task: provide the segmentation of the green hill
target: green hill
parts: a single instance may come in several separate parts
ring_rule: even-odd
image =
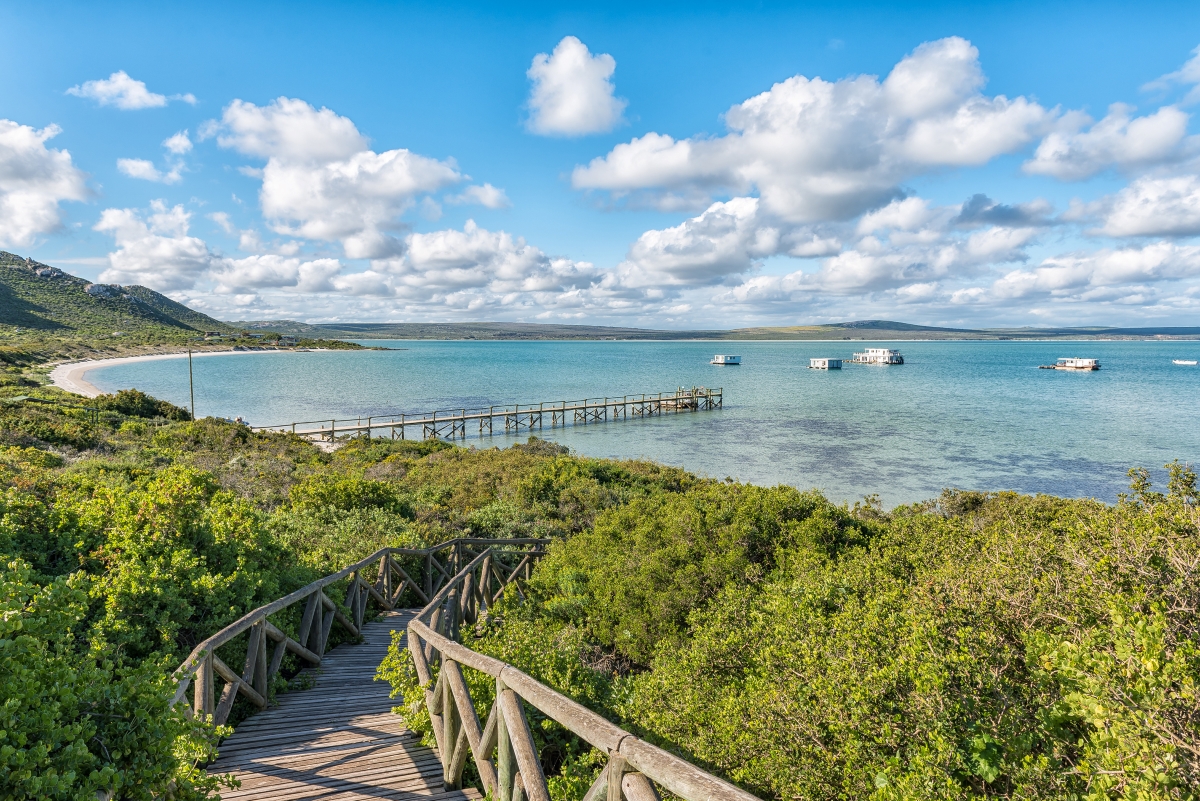
[[[234,332],[231,326],[189,308],[145,287],[96,284],[41,263],[0,250],[0,329],[10,326],[27,332],[55,336],[110,337],[118,333],[136,338],[174,338],[203,331]]]

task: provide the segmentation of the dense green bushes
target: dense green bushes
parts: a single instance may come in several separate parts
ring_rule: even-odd
[[[937,502],[881,513],[870,507],[836,508],[813,493],[705,483],[680,494],[642,498],[600,514],[593,529],[556,544],[534,574],[530,604],[501,606],[497,618],[475,632],[474,648],[505,658],[639,733],[769,798],[992,798],[1189,799],[1200,791],[1200,514],[1194,473],[1174,464],[1168,494],[1154,493],[1142,473],[1134,471],[1134,493],[1116,506],[1046,497],[948,492]],[[578,799],[600,763],[554,727],[535,731],[549,770],[565,760],[573,780],[556,783],[556,799]],[[413,676],[392,671],[412,723],[421,725]],[[563,658],[579,662],[574,673],[555,668]]]
[[[758,591],[734,587],[692,619],[692,635],[683,649],[659,649],[650,671],[637,678],[629,715],[647,730],[764,794],[805,797],[872,796],[879,798],[1002,796],[1006,797],[1187,798],[1199,787],[1194,746],[1200,736],[1196,599],[1200,597],[1196,511],[1179,496],[1150,505],[1135,499],[1116,508],[1047,498],[991,496],[965,517],[948,518],[930,509],[897,510],[867,546],[836,559],[810,558],[788,566]]]
[[[506,597],[485,624],[464,633],[470,646],[512,663],[608,717],[768,798],[982,798],[1195,799],[1200,785],[1200,517],[1195,475],[1176,464],[1164,494],[1135,471],[1132,493],[1118,504],[950,491],[934,502],[892,510],[832,505],[817,493],[716,482],[654,464],[583,459],[538,440],[503,450],[384,440],[354,440],[329,455],[292,436],[260,433],[212,419],[150,427],[137,415],[163,416],[154,399],[128,395],[121,422],[40,403],[0,406],[0,792],[0,796],[95,799],[98,789],[133,798],[197,797],[212,786],[196,765],[206,755],[212,732],[167,710],[170,670],[198,641],[253,608],[388,545],[419,547],[457,536],[550,536],[556,539],[522,599]],[[532,725],[556,801],[579,799],[603,758],[536,714]],[[413,726],[428,726],[411,668],[398,650],[382,670],[404,694],[405,716]],[[468,670],[473,693],[486,714],[495,686]],[[8,382],[0,395],[36,391]]]
[[[0,570],[0,789],[5,798],[54,799],[94,799],[99,796],[129,799],[204,799],[219,783],[197,766],[209,755],[215,732],[171,712],[168,703],[174,691],[166,662],[152,659],[136,665],[118,664],[101,648],[88,648],[81,637],[88,606],[88,578],[81,574],[40,585],[32,581],[28,567],[15,560]]]

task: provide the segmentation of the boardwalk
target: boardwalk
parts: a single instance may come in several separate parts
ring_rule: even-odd
[[[403,630],[414,613],[408,610],[385,613],[364,627],[364,643],[341,646],[325,654],[314,688],[281,695],[278,704],[248,719],[220,746],[220,758],[208,768],[211,773],[233,773],[241,782],[241,789],[221,793],[224,801],[350,801],[354,799],[432,799],[439,801],[464,801],[481,797],[475,790],[444,791],[442,768],[434,751],[420,744],[418,737],[402,727],[399,717],[391,713],[388,684],[374,680],[375,670],[386,654],[392,630]]]
[[[396,414],[250,427],[256,431],[289,432],[311,440],[335,442],[338,437],[360,436],[405,439],[409,433],[419,434],[422,439],[464,439],[470,433],[483,437],[498,432],[501,423],[505,434],[518,434],[548,428],[555,429],[569,425],[584,425],[621,420],[640,419],[671,414],[719,409],[723,407],[723,390],[703,387],[681,387],[673,392],[501,406],[475,409],[448,410],[414,414]]]

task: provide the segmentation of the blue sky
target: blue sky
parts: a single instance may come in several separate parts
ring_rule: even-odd
[[[385,320],[515,320],[685,326],[785,324],[879,317],[934,324],[1195,324],[1200,303],[1200,156],[1193,117],[1200,94],[1200,8],[1194,4],[764,4],[732,9],[726,4],[520,5],[4,3],[0,11],[7,55],[0,112],[0,247],[103,282],[145,284],[226,319]]]

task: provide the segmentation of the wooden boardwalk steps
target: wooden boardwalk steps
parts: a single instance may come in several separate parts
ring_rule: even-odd
[[[388,683],[374,680],[376,669],[387,653],[392,631],[405,629],[416,610],[386,612],[363,627],[364,643],[342,645],[325,654],[313,688],[279,695],[278,704],[247,719],[219,748],[219,759],[209,766],[209,773],[231,773],[241,781],[241,789],[220,793],[224,801],[350,801],[354,799],[428,799],[435,801],[464,801],[481,798],[474,789],[446,791],[443,786],[443,770],[435,751],[419,743],[419,737],[403,728],[399,717],[391,713]]]
[[[549,540],[457,538],[426,549],[387,548],[250,612],[199,643],[174,673],[178,683],[172,705],[185,706],[186,693],[192,692],[191,711],[223,723],[240,696],[264,710],[245,721],[223,745],[209,771],[238,777],[242,787],[221,796],[229,801],[355,801],[369,799],[404,799],[408,801],[480,801],[481,793],[473,788],[459,790],[467,760],[473,758],[481,785],[495,801],[551,801],[547,781],[526,716],[526,706],[539,710],[609,758],[585,796],[588,801],[660,801],[664,793],[685,801],[758,801],[756,797],[630,733],[504,662],[476,653],[456,641],[460,625],[476,622],[511,585],[520,596],[519,581],[529,579],[534,561],[545,554]],[[394,632],[403,629],[418,678],[426,686],[425,701],[443,759],[392,716],[387,684],[373,680]],[[264,696],[288,652],[319,668],[313,688],[284,694],[272,708]],[[463,666],[494,678],[498,697],[484,722],[480,721],[462,671]],[[294,633],[271,624],[269,616],[304,601],[303,620]],[[333,625],[364,641],[327,650]],[[227,663],[237,661],[230,649],[247,633],[244,667],[240,675]],[[344,604],[335,603],[324,591],[348,579]],[[413,594],[426,604],[420,611],[395,609]],[[364,625],[367,604],[382,610],[380,617]]]

